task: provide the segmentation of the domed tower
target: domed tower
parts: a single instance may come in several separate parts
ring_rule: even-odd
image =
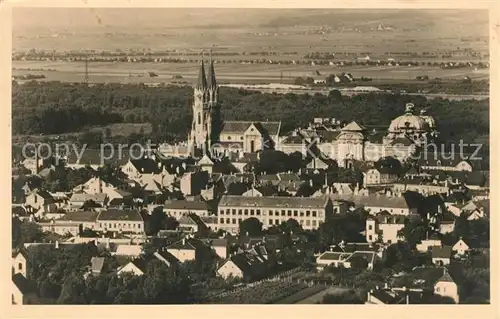
[[[396,139],[401,138],[408,138],[418,145],[424,144],[427,140],[427,134],[429,131],[429,124],[423,118],[419,116],[414,114],[415,110],[414,104],[410,103],[407,103],[405,113],[392,121],[389,127],[388,131],[388,135],[386,137],[386,142],[390,143]]]
[[[339,166],[344,167],[348,167],[350,161],[364,161],[364,141],[365,143],[364,129],[360,125],[353,121],[341,129],[341,131],[337,138],[337,145],[338,149],[336,153],[336,158]]]
[[[220,129],[220,113],[218,110],[217,100],[218,94],[218,88],[216,84],[215,74],[212,60],[210,56],[210,62],[208,76],[206,76],[203,55],[202,56],[197,82],[194,88],[193,116],[191,132],[189,136],[189,141],[193,149],[202,149],[204,148],[208,151],[213,142],[218,141],[218,132]]]

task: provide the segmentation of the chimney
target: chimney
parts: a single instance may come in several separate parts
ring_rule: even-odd
[[[410,304],[409,294],[407,292],[406,295],[406,304]]]

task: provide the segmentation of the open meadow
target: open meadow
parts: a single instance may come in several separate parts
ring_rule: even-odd
[[[349,66],[345,67],[300,65],[262,64],[216,64],[217,79],[221,83],[263,83],[276,82],[291,83],[296,77],[313,76],[318,72],[323,75],[338,74],[342,72],[351,73],[355,78],[368,77],[374,80],[399,81],[413,80],[418,76],[426,75],[430,78],[459,79],[468,76],[472,79],[488,79],[490,72],[486,69],[480,69],[476,71],[471,67],[456,69],[442,69],[438,67],[430,66]],[[199,65],[195,63],[186,63],[180,64],[170,63],[91,62],[89,66],[89,82],[101,83],[106,82],[135,83],[165,83],[182,80],[192,83],[196,79]],[[85,70],[85,64],[76,62],[13,61],[13,75],[42,74],[49,80],[68,82],[78,82],[83,81]],[[157,73],[157,77],[149,77],[149,72]],[[174,76],[181,76],[183,79],[174,79]]]

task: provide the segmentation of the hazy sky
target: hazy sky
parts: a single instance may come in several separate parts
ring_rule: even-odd
[[[319,24],[339,24],[351,22],[361,23],[365,21],[382,20],[392,20],[400,24],[406,23],[441,24],[446,23],[474,27],[487,25],[488,17],[487,11],[473,10],[389,10],[317,9],[313,10],[295,9],[205,9],[152,8],[142,9],[110,8],[106,9],[70,8],[23,8],[15,7],[13,11],[14,29],[19,31],[27,28],[31,29],[58,28],[78,28],[85,27],[89,28],[106,26],[131,28],[150,27],[182,27],[216,25],[236,25],[254,26],[274,24],[281,26],[289,26],[295,24],[311,24],[317,20]]]

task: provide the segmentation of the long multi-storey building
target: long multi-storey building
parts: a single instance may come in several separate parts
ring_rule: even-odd
[[[314,229],[324,222],[327,216],[344,212],[347,208],[345,204],[325,197],[319,198],[286,197],[272,196],[248,197],[225,195],[221,199],[218,206],[218,228],[234,233],[238,232],[240,223],[244,220],[253,217],[257,219],[262,223],[264,228],[268,228],[275,225],[276,226],[289,219],[296,219],[304,229]]]

